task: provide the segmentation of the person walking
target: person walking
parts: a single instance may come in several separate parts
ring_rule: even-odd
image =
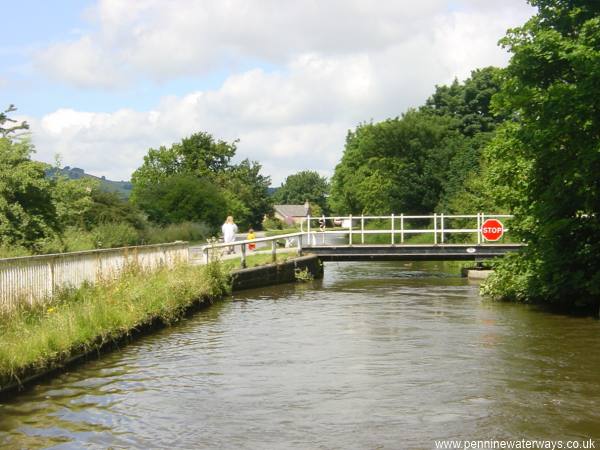
[[[225,222],[222,226],[222,230],[224,243],[233,243],[235,240],[235,236],[238,231],[238,227],[234,222],[233,216],[228,216]],[[234,247],[233,245],[228,248],[228,254],[234,253]]]

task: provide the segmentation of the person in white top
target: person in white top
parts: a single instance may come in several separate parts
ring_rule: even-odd
[[[228,216],[225,222],[222,226],[222,231],[223,235],[224,243],[231,243],[235,241],[235,236],[238,231],[237,225],[235,224],[232,216]],[[230,254],[234,252],[234,246],[229,246],[228,253]]]

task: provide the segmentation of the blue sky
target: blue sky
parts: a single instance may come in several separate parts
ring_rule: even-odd
[[[495,2],[480,0],[422,0],[418,2],[380,1],[374,9],[370,0],[343,0],[282,2],[266,0],[216,2],[192,0],[78,0],[26,1],[2,3],[6,20],[0,52],[0,105],[16,104],[19,114],[29,121],[38,159],[51,162],[58,153],[65,165],[81,167],[91,173],[114,179],[128,179],[150,147],[169,145],[194,132],[206,131],[223,140],[240,139],[237,158],[258,160],[277,186],[288,175],[308,168],[329,177],[343,152],[345,133],[362,121],[396,116],[424,101],[437,85],[450,82],[455,76],[463,80],[474,68],[505,64],[509,56],[496,45],[506,29],[523,23],[534,11],[522,0]]]
[[[59,88],[32,67],[31,54],[51,42],[70,38],[77,31],[88,25],[82,19],[83,11],[93,3],[89,1],[55,1],[49,2],[26,0],[17,2],[3,2],[2,10],[8,20],[3,20],[3,39],[0,48],[0,76],[9,86],[0,86],[0,104],[17,103],[21,111],[29,114],[40,115],[51,111],[65,98],[73,99],[77,97],[76,91],[65,87]]]
[[[47,77],[37,69],[32,61],[32,56],[37,51],[43,50],[49,43],[72,39],[97,28],[96,24],[85,16],[96,3],[91,0],[62,0],[44,1],[26,0],[18,2],[8,2],[3,8],[10,20],[2,25],[7,28],[0,50],[2,57],[0,64],[0,74],[12,81],[8,89],[0,89],[0,105],[18,102],[18,107],[21,112],[30,115],[41,116],[59,108],[67,107],[85,111],[110,112],[125,106],[138,110],[146,110],[152,107],[157,98],[168,96],[180,96],[196,89],[213,89],[219,86],[227,74],[225,70],[218,70],[201,77],[182,76],[158,82],[151,81],[143,78],[130,85],[109,90],[91,87],[82,88]]]

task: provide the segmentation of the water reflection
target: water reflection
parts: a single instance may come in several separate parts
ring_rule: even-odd
[[[0,444],[20,448],[59,448],[102,447],[147,448],[432,448],[436,439],[598,438],[600,387],[599,323],[593,320],[552,315],[519,305],[486,303],[478,295],[478,289],[447,270],[442,264],[371,263],[328,263],[324,280],[245,292],[169,328],[40,385],[0,407]]]

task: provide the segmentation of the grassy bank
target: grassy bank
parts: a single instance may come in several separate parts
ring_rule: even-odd
[[[0,317],[0,386],[5,386],[33,374],[62,365],[73,356],[98,349],[107,343],[121,339],[134,331],[157,321],[168,324],[178,320],[189,306],[200,300],[212,300],[223,296],[230,287],[226,269],[219,263],[212,263],[207,266],[197,266],[181,265],[172,270],[162,269],[148,274],[135,267],[129,268],[118,280],[66,291],[56,297],[51,304],[33,309],[21,309]]]
[[[249,268],[273,263],[272,255],[269,251],[268,253],[254,253],[256,254],[248,253],[246,259],[246,267]],[[279,263],[285,262],[297,256],[297,248],[290,248],[288,249],[278,249],[276,255],[276,262]],[[241,265],[241,257],[229,259],[222,261],[223,266],[228,270],[232,270],[239,269]]]

